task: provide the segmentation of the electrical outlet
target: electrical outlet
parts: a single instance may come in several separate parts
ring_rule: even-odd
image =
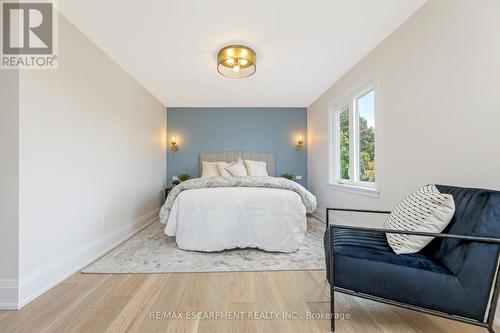
[[[302,176],[298,175],[294,178],[296,178],[296,180],[302,180]]]
[[[102,227],[106,227],[107,225],[107,215],[102,215]]]

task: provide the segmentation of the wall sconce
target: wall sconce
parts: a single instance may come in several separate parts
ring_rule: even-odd
[[[303,142],[304,144],[302,136],[300,136],[299,135],[298,140],[296,147],[296,150],[299,151],[303,150]]]
[[[178,149],[179,149],[177,144],[176,141],[175,137],[172,137],[171,142],[171,147],[172,151],[178,151]]]

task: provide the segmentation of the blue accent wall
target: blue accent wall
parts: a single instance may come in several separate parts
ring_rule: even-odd
[[[276,176],[281,176],[285,171],[304,177],[297,181],[306,187],[307,183],[307,150],[305,140],[307,136],[307,108],[179,108],[167,108],[167,125],[168,143],[174,135],[179,146],[179,150],[173,153],[168,144],[167,160],[167,182],[171,186],[172,176],[187,172],[194,177],[199,177],[199,154],[205,152],[243,151],[256,152],[274,152],[276,156]],[[294,149],[299,135],[304,138],[304,148],[301,152]]]

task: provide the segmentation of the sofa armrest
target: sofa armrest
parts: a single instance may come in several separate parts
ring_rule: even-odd
[[[365,213],[387,214],[388,214],[392,213],[390,211],[378,210],[370,210],[360,209],[340,208],[326,208],[326,225],[327,229],[330,224],[329,219],[329,212],[332,211],[350,212]]]
[[[496,238],[475,236],[456,235],[452,234],[438,233],[423,232],[415,231],[399,230],[379,228],[361,227],[356,226],[340,225],[335,225],[331,224],[329,227],[330,235],[332,235],[335,228],[340,229],[346,229],[364,231],[371,231],[388,233],[401,234],[420,236],[424,236],[440,238],[456,239],[474,242],[489,243],[496,244],[500,244],[500,238]]]
[[[360,209],[342,208],[326,208],[327,215],[329,211],[335,211],[352,212],[356,212],[373,213],[390,214],[391,212],[392,211],[378,210],[372,210]]]

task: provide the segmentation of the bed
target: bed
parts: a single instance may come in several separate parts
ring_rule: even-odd
[[[314,196],[298,183],[282,178],[275,177],[275,154],[271,153],[224,152],[226,153],[200,153],[200,163],[204,161],[231,162],[240,159],[266,162],[268,177],[227,177],[197,178],[179,184],[171,190],[160,212],[160,221],[166,225],[164,232],[168,236],[175,236],[177,245],[180,249],[209,252],[238,248],[256,248],[273,252],[293,252],[298,250],[304,239],[307,225],[306,212],[312,212],[316,207],[316,201]]]

